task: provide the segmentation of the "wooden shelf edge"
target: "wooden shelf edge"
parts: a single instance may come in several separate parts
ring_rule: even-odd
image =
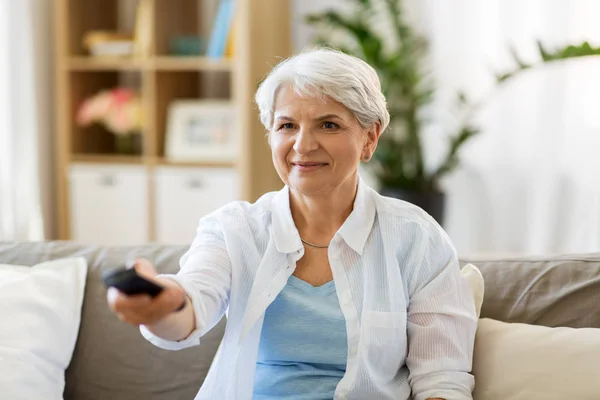
[[[195,167],[218,168],[236,168],[238,164],[234,161],[175,161],[167,159],[168,158],[159,157],[155,159],[155,165],[161,166],[182,167]]]
[[[150,65],[148,61],[144,59],[113,57],[100,58],[100,57],[75,56],[68,58],[67,65],[68,69],[74,71],[100,71],[123,70],[129,70],[131,71],[142,70],[146,68]]]
[[[70,155],[69,163],[87,163],[110,164],[145,164],[154,166],[181,167],[195,167],[218,168],[237,168],[237,163],[233,161],[176,161],[161,157],[153,157],[137,155],[100,154],[85,154],[79,153]]]
[[[223,71],[228,71],[232,70],[233,62],[229,59],[214,59],[207,57],[188,57],[166,56],[157,56],[152,59],[153,68],[160,71],[175,71],[179,70],[190,71],[200,71],[204,70]]]
[[[231,71],[233,68],[233,60],[229,59],[214,59],[207,57],[188,57],[166,56],[159,56],[148,58],[106,57],[72,56],[67,59],[66,66],[68,70],[75,71],[138,71],[147,70],[170,71]]]
[[[142,165],[145,161],[145,157],[140,155],[129,155],[107,154],[72,154],[70,158],[70,162],[85,163],[95,163],[128,164],[138,164]]]
[[[70,158],[70,163],[80,163],[133,164],[146,164],[156,166],[190,167],[236,168],[238,164],[234,161],[176,161],[161,157],[153,157],[137,155],[100,154],[72,154]]]

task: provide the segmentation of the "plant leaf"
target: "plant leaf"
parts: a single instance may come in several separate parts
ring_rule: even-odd
[[[515,47],[511,45],[510,47],[509,45],[509,50],[511,54],[513,59],[521,69],[524,69],[529,67],[529,65],[523,61],[521,59]]]
[[[508,73],[496,74],[496,81],[499,85],[500,84],[506,81],[513,76],[514,73],[512,72],[506,72]]]
[[[553,56],[547,52],[542,43],[540,40],[537,40],[537,45],[539,53],[543,61],[548,61],[553,60]]]

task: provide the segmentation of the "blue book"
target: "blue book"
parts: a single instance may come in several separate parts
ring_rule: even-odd
[[[231,26],[233,22],[235,11],[235,0],[221,0],[219,6],[207,50],[207,57],[216,58],[220,58],[224,57],[228,36],[231,30]]]

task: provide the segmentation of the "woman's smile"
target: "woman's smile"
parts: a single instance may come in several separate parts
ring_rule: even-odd
[[[295,170],[301,173],[310,173],[318,171],[322,169],[327,166],[328,166],[328,163],[318,162],[304,162],[300,161],[298,162],[292,162],[291,164]]]

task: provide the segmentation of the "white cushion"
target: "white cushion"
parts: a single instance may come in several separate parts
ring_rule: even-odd
[[[15,400],[51,400],[62,399],[65,384],[64,373],[71,359],[78,333],[87,271],[87,265],[84,258],[70,258],[42,263],[32,267],[0,264],[0,357],[0,398]]]
[[[461,270],[461,274],[468,284],[471,290],[473,295],[478,319],[481,312],[484,294],[484,279],[481,273],[477,267],[471,264],[466,264]]]
[[[482,317],[479,322],[475,343],[473,373],[475,377],[474,400],[529,400],[533,399],[556,400],[569,400],[600,399],[600,377],[598,360],[600,360],[600,329],[587,328],[577,329],[563,327],[553,328],[523,324],[502,322]]]

